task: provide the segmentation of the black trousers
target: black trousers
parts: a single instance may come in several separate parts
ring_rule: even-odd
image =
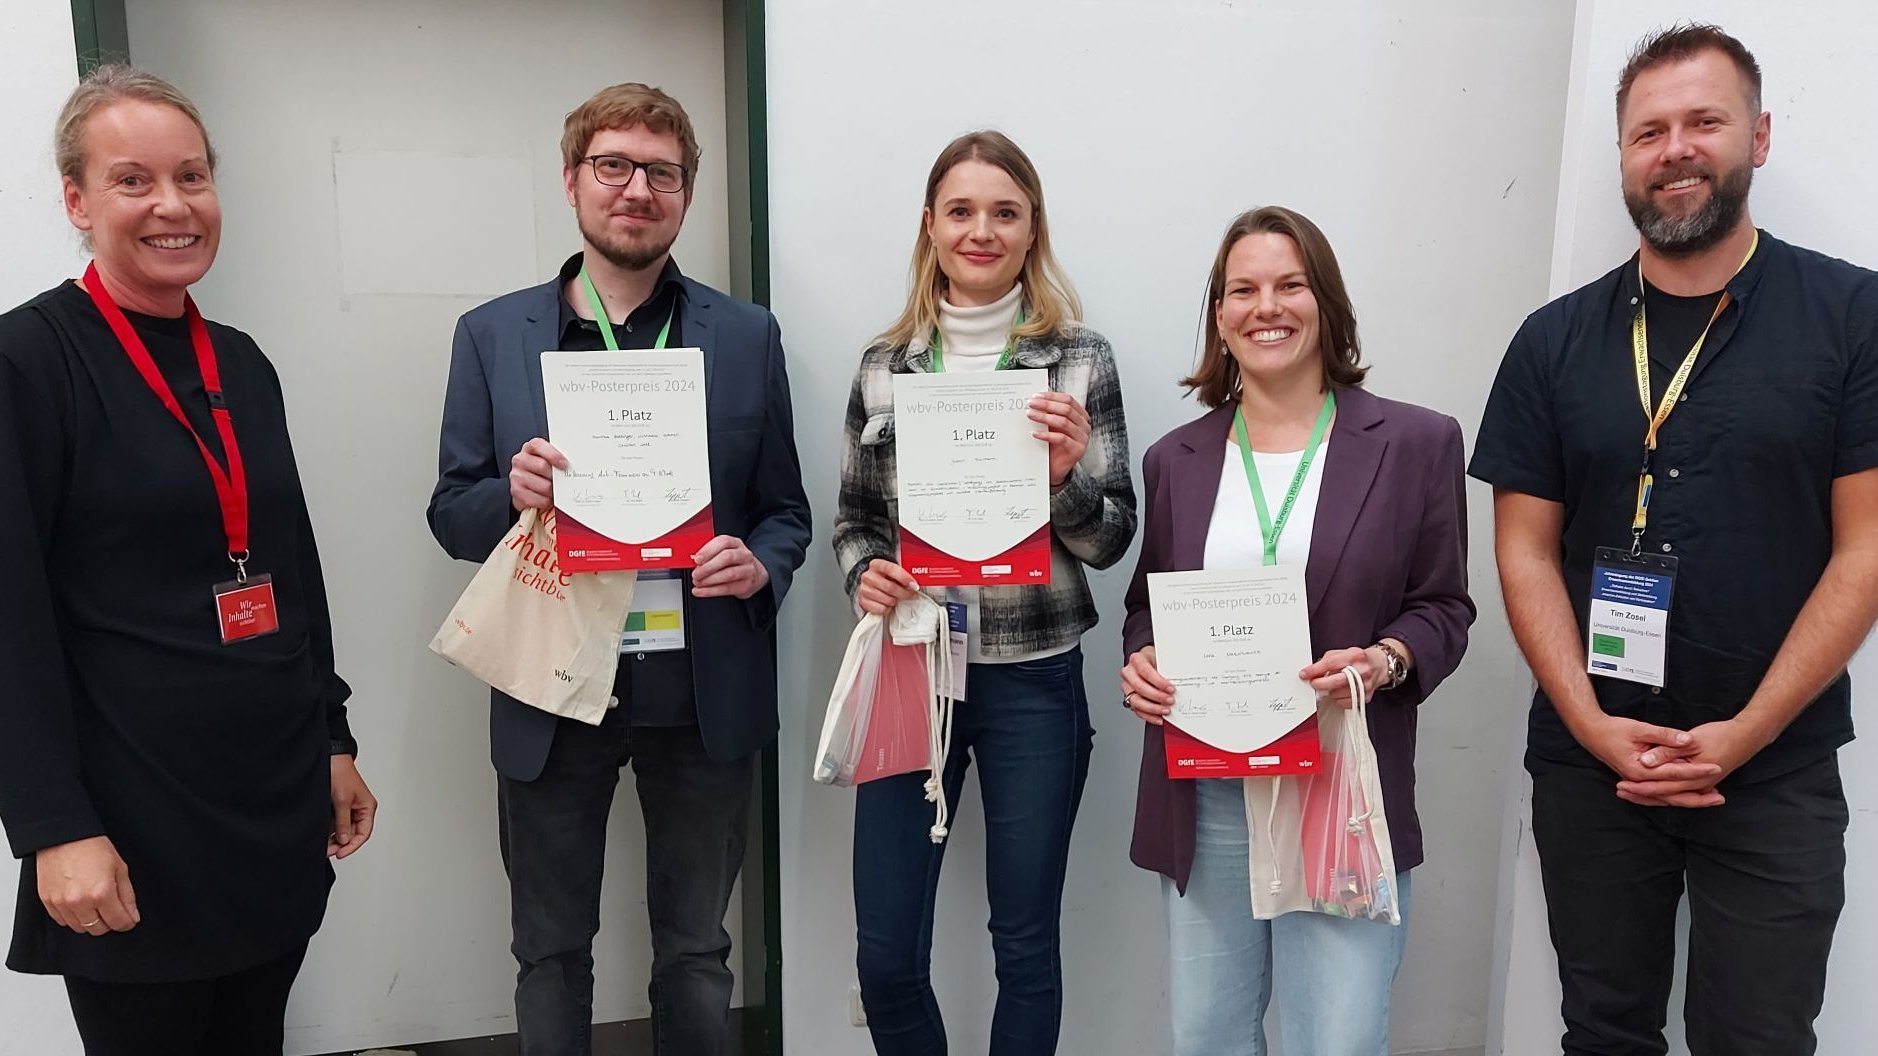
[[[1846,807],[1836,755],[1762,782],[1722,785],[1726,805],[1709,809],[1651,808],[1630,804],[1615,796],[1616,775],[1606,769],[1555,763],[1528,755],[1526,765],[1533,778],[1533,827],[1563,991],[1565,1056],[1660,1056],[1668,1051],[1663,1034],[1672,982],[1677,908],[1686,886],[1691,913],[1684,1017],[1692,1056],[1807,1056],[1817,1050],[1812,1024],[1822,1007],[1830,946],[1844,899]]]
[[[173,983],[105,983],[68,976],[64,980],[86,1056],[280,1056],[283,1045],[284,1013],[288,997],[307,950],[304,944],[283,957],[232,975],[204,980]]]
[[[630,761],[646,827],[647,908],[652,946],[650,997],[655,1056],[721,1056],[729,1042],[728,1008],[734,979],[727,962],[733,943],[722,923],[743,858],[754,775],[753,758],[724,763],[708,758],[697,727],[631,727],[622,707],[611,710],[598,728],[561,719],[543,773],[530,783],[499,778],[500,843],[510,884],[514,954],[519,966],[516,994],[517,1026],[521,1056],[590,1056],[593,978],[592,939],[598,931],[606,826],[622,766]]]

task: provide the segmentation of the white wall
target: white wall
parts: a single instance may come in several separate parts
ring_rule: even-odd
[[[330,912],[288,1009],[288,1051],[307,1053],[513,1030],[507,894],[498,854],[485,689],[425,651],[426,644],[473,569],[447,560],[428,533],[423,514],[434,479],[438,421],[454,318],[489,297],[548,279],[580,242],[559,181],[562,117],[600,86],[631,79],[664,85],[686,104],[699,128],[706,163],[677,255],[691,274],[720,285],[728,274],[721,9],[678,0],[541,0],[527,5],[433,0],[249,0],[130,0],[129,37],[134,60],[176,81],[200,103],[225,162],[220,180],[227,226],[219,263],[196,292],[207,313],[251,332],[280,369],[336,619],[339,668],[356,689],[350,709],[364,773],[384,805],[373,844],[340,866]],[[646,1016],[648,967],[641,823],[629,773],[624,775],[609,842],[595,1014],[602,1021]]]
[[[1461,0],[1343,15],[1306,2],[1218,3],[955,2],[939,8],[830,0],[768,2],[770,161],[775,306],[785,329],[817,540],[783,621],[782,854],[786,1026],[790,1051],[835,1056],[871,1051],[845,1011],[854,964],[850,871],[851,793],[810,785],[806,768],[849,620],[828,546],[844,402],[860,348],[898,310],[927,166],[949,137],[976,126],[999,126],[1027,148],[1045,176],[1058,250],[1085,298],[1090,321],[1117,346],[1136,454],[1197,411],[1173,384],[1191,365],[1206,271],[1228,218],[1258,203],[1291,204],[1319,221],[1338,248],[1357,306],[1378,393],[1440,407],[1472,430],[1507,334],[1545,296],[1572,7]],[[1503,786],[1515,766],[1520,708],[1507,689],[1517,666],[1494,586],[1486,493],[1472,492],[1473,583],[1483,615],[1466,665],[1423,712],[1419,775],[1431,860],[1417,875],[1415,918],[1396,1001],[1392,1045],[1400,1053],[1479,1046],[1485,1038]],[[1140,727],[1117,706],[1121,596],[1133,557],[1093,580],[1104,623],[1085,639],[1097,750],[1074,844],[1065,911],[1065,1053],[1166,1052],[1165,949],[1157,880],[1127,863]],[[994,990],[985,920],[981,811],[971,790],[954,831],[940,897],[933,969],[956,1052],[983,1051]]]
[[[1637,239],[1621,203],[1613,100],[1616,77],[1635,41],[1659,27],[1683,20],[1713,21],[1745,42],[1763,67],[1765,107],[1773,114],[1773,146],[1768,165],[1757,172],[1751,210],[1757,223],[1782,238],[1869,266],[1878,265],[1878,203],[1852,174],[1869,168],[1878,153],[1865,135],[1871,99],[1878,95],[1878,71],[1866,59],[1862,46],[1878,32],[1878,14],[1868,4],[1834,0],[1782,7],[1738,0],[1710,0],[1704,3],[1646,3],[1585,0],[1578,5],[1551,288],[1556,296],[1597,278],[1635,250]],[[1853,814],[1848,839],[1848,905],[1838,928],[1824,1012],[1818,1026],[1820,1053],[1866,1052],[1878,1027],[1878,1008],[1868,998],[1878,984],[1878,958],[1868,941],[1878,930],[1878,907],[1862,897],[1858,879],[1878,867],[1878,747],[1864,739],[1840,752],[1841,767]],[[1515,841],[1510,842],[1501,925],[1505,955],[1504,1021],[1495,1039],[1507,1056],[1535,1056],[1556,1051],[1561,1032],[1556,965],[1545,928],[1543,895],[1529,838],[1529,783],[1521,773],[1512,784]],[[1868,647],[1851,665],[1861,701],[1878,678],[1878,653]],[[1683,1055],[1680,982],[1670,1004],[1672,1052]]]
[[[77,79],[70,5],[64,0],[10,0],[0,7],[0,96],[8,101],[0,110],[0,141],[9,145],[0,154],[0,229],[8,232],[6,252],[0,252],[0,312],[8,309],[83,269],[77,241],[63,215],[51,145],[56,114]],[[0,974],[0,1056],[32,1056],[76,1051],[78,1042],[58,979]],[[0,871],[0,942],[12,932],[15,871],[8,859]]]

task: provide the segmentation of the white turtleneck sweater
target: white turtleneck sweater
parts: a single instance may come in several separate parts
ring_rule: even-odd
[[[988,305],[967,308],[954,306],[942,298],[939,303],[938,327],[941,335],[944,367],[947,373],[987,372],[995,370],[1022,303],[1024,290],[1020,281],[1002,298]]]
[[[942,341],[943,365],[947,373],[994,372],[1008,341],[1023,299],[1024,288],[1019,282],[1005,296],[988,305],[965,308],[955,306],[941,298],[938,325]],[[1072,646],[1007,657],[986,657],[981,650],[979,587],[954,587],[948,589],[948,600],[962,602],[966,605],[968,637],[968,660],[972,663],[1011,663],[1042,658],[1067,652]]]

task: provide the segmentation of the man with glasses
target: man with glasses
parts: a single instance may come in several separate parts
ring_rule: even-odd
[[[564,185],[583,243],[551,282],[498,298],[464,315],[456,328],[442,427],[440,474],[427,514],[434,536],[454,558],[483,562],[526,507],[553,508],[553,469],[568,463],[548,441],[540,357],[545,350],[704,348],[714,535],[683,579],[684,647],[662,651],[622,646],[613,706],[596,728],[493,694],[491,724],[502,852],[511,890],[518,1035],[523,1056],[583,1056],[591,1050],[592,940],[598,929],[606,824],[621,766],[630,760],[645,821],[648,910],[653,950],[650,996],[657,1053],[719,1056],[727,1043],[731,940],[722,923],[743,855],[756,756],[777,731],[774,635],[776,614],[811,536],[793,435],[791,404],[777,324],[768,312],[684,277],[669,254],[690,203],[700,154],[691,123],[676,99],[639,83],[605,88],[566,117],[562,143]]]

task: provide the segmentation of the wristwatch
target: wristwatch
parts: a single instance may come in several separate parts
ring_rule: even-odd
[[[1386,643],[1378,643],[1376,647],[1384,654],[1387,679],[1384,689],[1395,689],[1405,682],[1408,676],[1408,668],[1406,660],[1398,650]]]

